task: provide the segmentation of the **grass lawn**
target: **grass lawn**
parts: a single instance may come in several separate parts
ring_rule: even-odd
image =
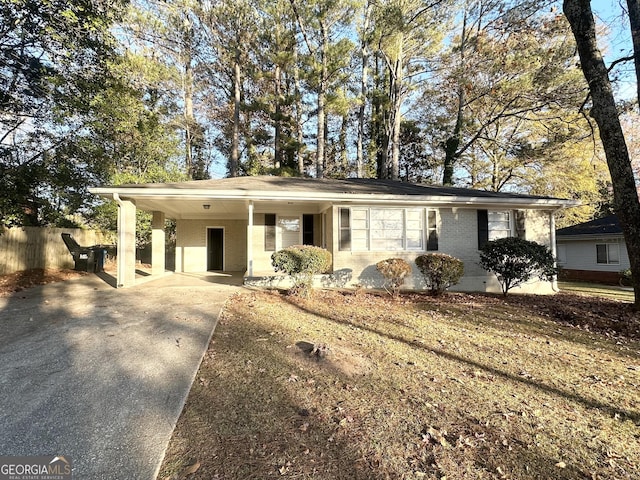
[[[320,291],[309,301],[274,292],[256,291],[235,295],[227,304],[168,448],[159,479],[264,479],[268,478],[327,479],[640,479],[640,315],[631,312],[629,303],[562,293],[551,297],[450,294],[440,299],[411,293],[396,299],[371,293]]]
[[[570,292],[590,296],[598,296],[615,299],[628,302],[633,302],[634,298],[634,291],[630,288],[623,288],[616,286],[604,285],[592,283],[562,281],[558,283],[559,289],[562,291]]]

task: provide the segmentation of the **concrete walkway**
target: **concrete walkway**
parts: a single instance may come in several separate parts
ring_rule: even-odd
[[[174,274],[127,289],[116,290],[94,275],[26,290],[10,297],[0,298],[0,455],[62,455],[72,460],[74,479],[154,479],[175,425],[215,326],[222,304],[232,293],[238,291],[242,280],[240,276]]]

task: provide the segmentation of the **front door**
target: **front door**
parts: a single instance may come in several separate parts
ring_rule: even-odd
[[[224,228],[208,228],[207,233],[207,271],[218,270],[223,270],[224,268],[223,260],[224,256]]]
[[[314,215],[310,214],[303,214],[303,220],[302,239],[304,245],[315,245],[314,238]]]

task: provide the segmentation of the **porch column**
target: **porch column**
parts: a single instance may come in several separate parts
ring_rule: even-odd
[[[247,239],[247,276],[252,278],[253,274],[253,226],[254,208],[253,201],[249,201],[248,216]]]
[[[133,286],[135,282],[136,250],[136,208],[134,203],[130,201],[120,199],[119,195],[114,193],[114,199],[118,205],[118,212],[117,227],[118,231],[117,252],[117,288]]]
[[[151,260],[152,266],[152,275],[162,275],[165,271],[165,256],[166,252],[165,247],[165,216],[164,212],[158,211],[154,211],[152,221],[152,256]]]

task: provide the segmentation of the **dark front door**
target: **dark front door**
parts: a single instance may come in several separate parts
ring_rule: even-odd
[[[304,245],[314,245],[314,215],[308,214],[303,214],[303,233],[302,237]]]
[[[207,251],[207,271],[216,270],[223,270],[224,266],[223,264],[224,242],[224,230],[221,228],[209,228],[207,234],[208,234]]]

